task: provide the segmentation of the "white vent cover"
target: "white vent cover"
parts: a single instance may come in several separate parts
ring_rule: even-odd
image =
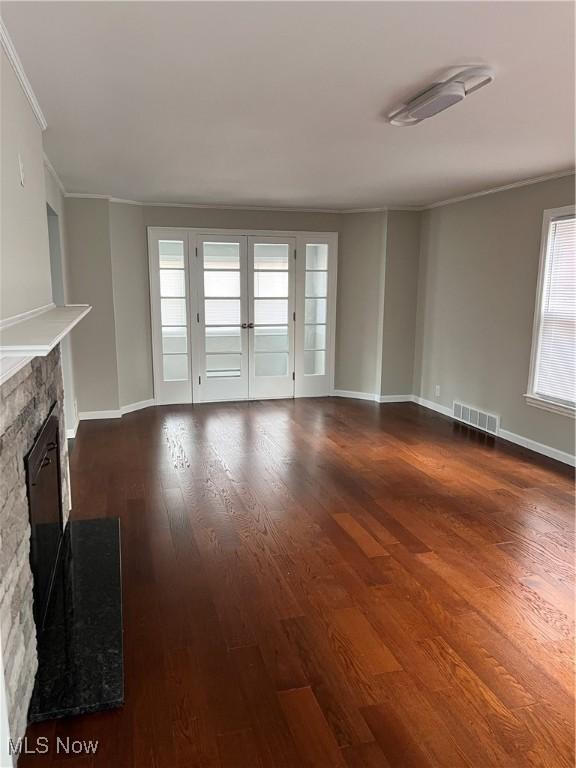
[[[453,403],[453,418],[459,421],[475,428],[493,435],[497,435],[499,431],[499,426],[500,416],[486,412],[474,407],[455,401]]]

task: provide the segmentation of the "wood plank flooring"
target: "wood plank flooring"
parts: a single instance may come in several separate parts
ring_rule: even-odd
[[[75,765],[99,768],[570,768],[574,765],[573,606],[574,513],[572,472],[562,465],[470,431],[413,404],[382,405],[328,398],[324,399],[152,408],[112,421],[82,422],[71,458],[74,518],[121,517],[124,590],[126,705],[120,710],[29,727],[29,743],[41,734],[52,739],[50,756],[20,758],[19,767]],[[54,753],[54,738],[99,739],[96,755],[70,757]]]

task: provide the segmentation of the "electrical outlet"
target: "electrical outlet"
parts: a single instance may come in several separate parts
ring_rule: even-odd
[[[440,385],[437,384],[435,387],[435,397],[438,398],[440,397]]]
[[[21,156],[19,152],[18,155],[18,163],[19,167],[20,183],[23,188],[25,184],[24,168],[24,164]]]

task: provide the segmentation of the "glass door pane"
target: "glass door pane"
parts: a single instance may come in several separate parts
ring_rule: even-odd
[[[201,237],[198,251],[200,262],[198,273],[199,290],[201,294],[203,357],[200,378],[202,397],[203,401],[246,399],[248,395],[247,281],[246,268],[246,237],[231,238],[219,237]]]
[[[269,237],[249,238],[249,266],[252,275],[250,279],[250,398],[292,397],[294,385],[293,379],[294,279],[294,264],[295,242],[292,238],[285,239]]]
[[[157,404],[190,403],[192,398],[189,292],[189,237],[187,229],[148,228],[149,276],[154,385],[154,397]]]
[[[300,235],[298,239],[298,252],[296,281],[297,289],[297,317],[303,320],[296,324],[296,372],[295,393],[296,397],[323,396],[331,394],[333,383],[332,379],[334,336],[334,328],[330,326],[333,321],[336,283],[337,253],[337,237],[333,232],[322,235]]]
[[[164,382],[188,381],[190,377],[187,331],[187,309],[185,255],[185,240],[167,239],[160,239],[158,243],[159,263],[160,309],[162,349],[162,368]]]
[[[326,372],[326,324],[327,318],[326,309],[328,290],[328,245],[323,243],[306,244],[305,257],[305,315],[304,338],[304,368],[303,372],[305,376],[323,376]]]

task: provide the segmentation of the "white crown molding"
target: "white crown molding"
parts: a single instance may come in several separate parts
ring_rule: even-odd
[[[139,206],[145,205],[139,201],[132,200],[113,197],[109,197],[109,202],[119,204]]]
[[[522,180],[505,185],[487,189],[472,193],[432,203],[421,208],[421,210],[428,210],[443,206],[461,202],[471,199],[514,189],[556,179],[574,175],[576,171],[576,169],[571,169]]]
[[[144,206],[145,207],[165,207],[218,210],[259,211],[263,211],[278,212],[340,214],[345,211],[339,209],[315,208],[276,207],[272,206],[257,206],[214,204],[163,202],[140,201],[121,198],[100,194],[67,192],[64,194],[67,198],[90,199],[102,199],[114,203]]]
[[[1,44],[12,67],[28,100],[36,118],[43,132],[47,127],[47,122],[43,114],[42,110],[22,65],[7,29],[2,19],[0,17],[0,38]]]
[[[421,206],[396,206],[392,205],[384,207],[339,209],[327,208],[307,208],[213,204],[154,202],[141,201],[118,198],[107,195],[87,193],[64,192],[65,198],[94,199],[108,200],[107,202],[152,207],[165,207],[222,210],[277,212],[330,214],[341,215],[360,213],[413,212],[420,212],[484,196],[574,175],[576,169],[570,169],[538,177],[522,180],[505,185],[491,188]]]
[[[50,161],[45,152],[44,155],[44,162],[45,166],[56,182],[63,196],[66,196],[66,191],[64,186],[61,180]]]

